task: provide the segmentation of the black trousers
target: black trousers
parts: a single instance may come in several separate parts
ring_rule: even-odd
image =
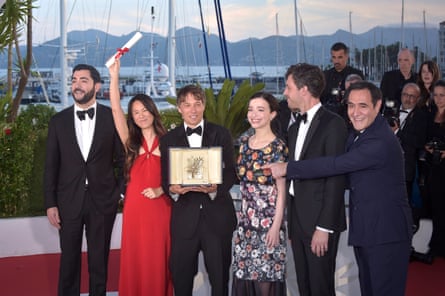
[[[198,271],[198,257],[201,250],[203,252],[205,265],[208,275],[211,287],[211,296],[228,296],[228,291],[229,273],[231,262],[231,255],[232,235],[221,236],[212,231],[207,225],[206,219],[211,219],[211,217],[205,217],[201,210],[198,228],[195,234],[189,238],[185,238],[178,235],[171,237],[172,243],[170,261],[170,270],[172,274],[175,296],[192,296],[194,278]]]
[[[87,191],[82,211],[78,218],[70,220],[62,219],[61,229],[59,230],[61,253],[58,292],[58,296],[79,296],[80,292],[81,264],[81,252],[83,233],[85,229],[88,252],[89,292],[90,296],[105,296],[108,270],[108,262],[112,230],[114,223],[116,212],[105,215],[96,210],[96,206],[92,201],[89,192]]]

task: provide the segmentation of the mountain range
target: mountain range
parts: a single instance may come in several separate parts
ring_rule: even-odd
[[[401,41],[401,29],[394,27],[376,27],[362,34],[352,34],[343,30],[339,30],[330,35],[306,36],[299,36],[300,60],[296,61],[296,52],[297,40],[296,36],[270,36],[262,39],[250,38],[236,42],[227,42],[227,48],[230,66],[273,66],[277,65],[284,66],[300,62],[306,62],[322,66],[329,65],[331,45],[336,42],[343,42],[359,51],[379,45],[390,45]],[[111,56],[133,36],[134,32],[120,36],[115,36],[99,30],[90,29],[83,31],[72,31],[68,33],[68,52],[71,57],[69,64],[86,63],[102,67],[107,59]],[[184,27],[176,31],[176,61],[177,65],[206,66],[205,45],[202,31],[192,27]],[[123,67],[144,66],[149,65],[150,45],[153,39],[155,60],[167,64],[167,37],[156,34],[142,32],[143,37],[121,61]],[[439,33],[438,28],[405,27],[404,32],[404,40],[409,48],[417,47],[424,52],[431,58],[437,57]],[[33,54],[38,68],[59,68],[59,37],[33,47]],[[207,35],[206,40],[210,65],[222,65],[220,38],[214,34]],[[6,53],[1,53],[0,58],[0,68],[6,68]],[[24,47],[20,50],[24,51]]]

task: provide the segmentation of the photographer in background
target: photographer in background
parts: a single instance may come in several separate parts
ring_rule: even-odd
[[[433,99],[438,109],[433,113],[431,118],[428,123],[427,134],[427,143],[425,146],[427,153],[427,161],[430,167],[425,181],[428,195],[431,201],[433,231],[429,245],[430,251],[427,253],[433,258],[437,256],[441,257],[445,257],[445,170],[445,80],[438,80],[433,87]]]
[[[419,192],[419,190],[412,190],[419,185],[416,181],[416,172],[419,166],[419,154],[423,149],[426,142],[426,132],[428,120],[428,114],[424,109],[417,106],[420,98],[420,89],[418,85],[414,83],[408,83],[403,86],[401,97],[401,105],[399,110],[396,110],[398,117],[390,117],[386,119],[394,123],[393,129],[399,140],[404,153],[405,175],[406,186],[408,198],[412,209],[414,223],[413,228],[414,234],[418,229],[422,210],[425,203],[423,201],[421,206],[417,206],[415,201],[421,199],[416,197],[415,192]],[[428,264],[432,264],[432,259],[424,254],[417,252],[412,247],[411,257],[411,261],[418,261]]]
[[[344,117],[346,110],[343,100],[343,94],[346,88],[345,85],[345,80],[348,75],[353,74],[358,74],[363,80],[364,78],[363,72],[359,70],[347,65],[349,57],[349,49],[343,42],[338,42],[331,46],[331,60],[334,67],[327,70],[323,71],[326,83],[326,85],[320,98],[322,104],[328,109]]]

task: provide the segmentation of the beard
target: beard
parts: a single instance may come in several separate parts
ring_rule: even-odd
[[[94,88],[88,92],[85,93],[82,97],[78,98],[76,98],[74,93],[77,91],[76,89],[74,92],[72,92],[73,99],[79,104],[83,104],[82,105],[86,104],[92,100],[95,95],[95,90]]]

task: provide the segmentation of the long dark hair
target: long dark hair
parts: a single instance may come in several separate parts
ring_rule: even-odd
[[[432,98],[431,95],[435,82],[439,80],[441,78],[441,74],[437,64],[433,61],[429,60],[425,61],[420,65],[418,73],[418,79],[417,83],[420,87],[421,95],[420,99],[418,103],[418,106],[422,107],[426,106],[432,102]],[[430,86],[429,89],[427,89],[422,78],[422,69],[424,65],[426,65],[429,72],[432,73],[433,78]]]
[[[164,127],[162,123],[160,114],[156,106],[150,96],[143,94],[137,94],[129,101],[128,105],[127,126],[128,124],[129,134],[128,139],[126,144],[127,150],[127,156],[125,166],[125,170],[126,178],[129,179],[129,172],[135,160],[139,154],[140,147],[142,146],[143,136],[141,128],[137,126],[134,120],[132,112],[134,103],[137,101],[141,102],[148,111],[152,114],[154,118],[153,123],[154,130],[156,135],[160,137],[166,133],[166,129]]]

